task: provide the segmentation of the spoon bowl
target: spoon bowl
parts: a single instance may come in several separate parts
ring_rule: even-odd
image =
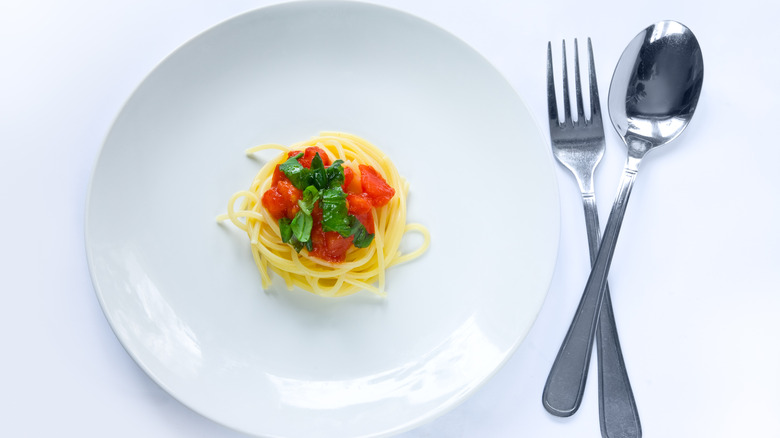
[[[698,102],[703,80],[703,61],[701,49],[696,38],[689,28],[676,21],[662,21],[648,27],[637,35],[626,47],[614,72],[609,92],[608,107],[613,126],[629,148],[629,153],[642,155],[651,149],[668,143],[677,137],[687,126],[692,117]]]

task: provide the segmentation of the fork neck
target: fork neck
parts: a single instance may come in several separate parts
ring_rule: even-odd
[[[583,198],[588,197],[595,197],[594,185],[594,181],[593,172],[589,173],[575,174],[578,185]]]

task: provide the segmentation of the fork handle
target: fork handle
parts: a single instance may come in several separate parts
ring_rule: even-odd
[[[542,401],[545,408],[549,413],[561,417],[567,417],[573,415],[578,409],[582,400],[589,367],[595,329],[601,303],[600,294],[582,294],[577,310],[552,366],[543,391]],[[600,238],[595,198],[592,194],[583,194],[583,204],[585,212],[586,226],[591,256],[591,264],[595,260]],[[595,242],[596,249],[592,248]]]
[[[575,413],[581,404],[589,367],[594,333],[590,331],[590,325],[596,323],[588,320],[588,315],[598,319],[600,305],[596,300],[596,294],[587,295],[583,294],[573,321],[559,351],[549,375],[543,393],[543,403],[548,412],[557,416],[566,417]],[[582,196],[591,266],[596,260],[601,238],[597,207],[595,195],[591,192],[583,190]],[[609,339],[617,339],[616,335]]]

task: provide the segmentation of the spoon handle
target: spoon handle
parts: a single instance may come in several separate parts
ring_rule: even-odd
[[[599,374],[599,405],[600,425],[603,437],[613,437],[638,438],[642,436],[640,419],[633,394],[619,343],[609,291],[605,292],[600,312],[597,334],[598,370]]]
[[[599,314],[607,287],[607,274],[627,202],[635,179],[640,159],[629,157],[607,225],[604,236],[594,261],[592,256],[593,267],[574,317],[554,362],[543,391],[543,404],[550,414],[564,417],[572,415],[578,408],[582,399],[593,343],[599,320]],[[592,228],[594,224],[593,215],[587,213],[588,207],[586,201],[586,213],[588,228]],[[589,231],[589,239],[598,239],[598,232]],[[625,372],[621,356],[617,369]],[[614,319],[606,323],[614,327]],[[598,230],[597,218],[595,224]],[[615,413],[609,409],[609,414]],[[612,339],[617,340],[616,334]],[[615,390],[608,393],[614,394]]]
[[[637,438],[641,436],[641,427],[638,413],[630,382],[620,346],[619,339],[610,296],[609,284],[606,284],[599,314],[599,323],[596,335],[598,366],[600,424],[603,437],[610,437]],[[601,242],[601,237],[598,214],[594,195],[583,199],[585,206],[585,213],[591,264],[595,263]]]
[[[602,301],[598,330],[599,406],[601,430],[604,437],[641,437],[641,426],[637,409],[618,339],[610,297],[606,288],[607,277],[622,222],[641,159],[630,156],[620,181],[618,192],[612,208],[598,253],[584,293],[602,290]]]

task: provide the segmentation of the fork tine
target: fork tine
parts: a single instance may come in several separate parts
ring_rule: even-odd
[[[560,126],[558,114],[556,97],[554,81],[553,66],[552,60],[551,43],[548,41],[547,52],[547,79],[548,117],[550,126]]]
[[[566,50],[565,39],[562,43],[562,62],[563,84],[563,95],[564,109],[565,123],[573,126],[570,101],[569,94],[568,78],[566,56]]]
[[[591,112],[591,122],[601,122],[602,117],[601,115],[598,88],[595,69],[595,65],[591,39],[588,37],[589,67],[589,82],[590,90]]]
[[[578,46],[578,42],[576,38],[574,40],[575,85],[575,89],[577,108],[577,115],[578,115],[576,124],[578,125],[582,124],[582,125],[586,124],[584,112],[584,108],[580,75],[580,66],[578,54],[579,53]]]

